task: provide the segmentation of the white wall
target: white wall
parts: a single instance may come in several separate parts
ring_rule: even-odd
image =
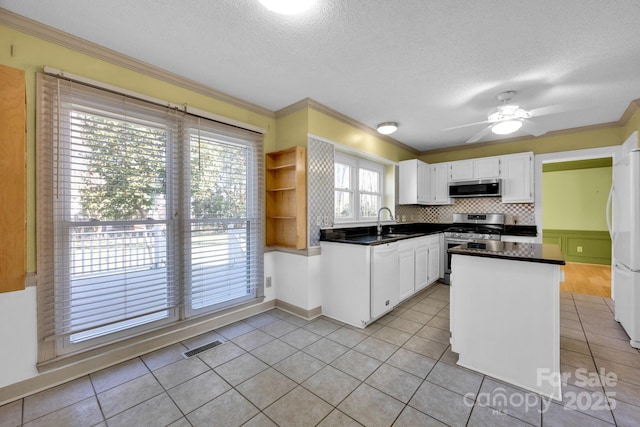
[[[37,323],[36,300],[36,286],[31,286],[22,291],[11,292],[0,295],[0,353],[0,388],[38,375],[36,367],[37,359]]]
[[[299,255],[283,252],[272,252],[275,256],[275,263],[274,270],[276,273],[272,280],[276,289],[276,298],[280,300],[306,310],[311,310],[321,306],[321,256],[311,256]]]
[[[275,270],[276,262],[276,252],[266,252],[264,255],[264,271],[265,283],[267,277],[272,277],[272,285],[270,288],[266,288],[266,282],[264,290],[265,301],[269,301],[276,298],[276,289],[274,285],[276,281],[276,268]]]

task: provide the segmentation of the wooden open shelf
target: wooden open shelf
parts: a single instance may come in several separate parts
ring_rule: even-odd
[[[306,151],[304,147],[294,147],[266,154],[266,245],[271,246],[276,246],[299,249],[305,249],[307,242],[307,218],[306,205],[307,201],[306,188]]]

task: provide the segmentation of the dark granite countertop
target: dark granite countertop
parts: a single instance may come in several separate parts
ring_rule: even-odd
[[[505,225],[505,231],[501,234],[512,236],[518,236],[537,237],[537,227],[534,225]]]
[[[365,245],[378,245],[406,239],[424,236],[443,232],[444,229],[450,227],[452,224],[442,223],[402,223],[400,224],[387,224],[382,227],[382,236],[377,236],[375,226],[356,227],[325,229],[321,229],[320,241]]]
[[[558,245],[548,244],[523,243],[493,241],[484,243],[468,243],[448,249],[449,254],[453,254],[504,259],[518,261],[524,261],[551,264],[564,265],[565,261]]]

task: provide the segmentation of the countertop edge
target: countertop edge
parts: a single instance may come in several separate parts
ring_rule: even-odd
[[[505,245],[510,245],[505,252],[493,250],[471,248],[467,248],[465,244],[448,249],[448,253],[455,255],[461,255],[500,259],[516,261],[529,262],[558,265],[565,265],[566,262],[558,245],[548,244],[526,243],[505,243]],[[521,250],[523,253],[516,253]]]
[[[481,257],[498,259],[538,263],[560,265],[564,265],[566,264],[565,260],[550,259],[540,258],[531,258],[512,256],[495,253],[489,253],[469,252],[462,250],[450,249],[448,252],[452,254],[459,255]]]
[[[352,244],[364,246],[374,246],[384,244],[391,243],[399,241],[427,236],[437,234],[441,234],[443,231],[433,231],[431,232],[424,232],[408,234],[404,236],[389,238],[385,238],[380,240],[370,241],[359,241],[353,239],[368,237],[375,237],[377,236],[370,235],[354,236],[342,238],[324,238],[319,241],[322,242],[328,242],[335,243]]]

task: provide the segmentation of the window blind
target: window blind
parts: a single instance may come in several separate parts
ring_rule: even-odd
[[[44,341],[56,341],[56,353],[62,353],[186,319],[191,316],[209,313],[261,296],[263,268],[262,253],[262,135],[192,115],[170,108],[55,76],[38,74],[38,126],[37,149],[38,175],[38,276],[39,338]]]

